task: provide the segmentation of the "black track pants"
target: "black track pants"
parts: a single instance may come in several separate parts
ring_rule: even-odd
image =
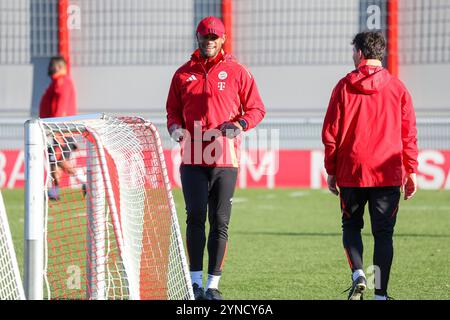
[[[206,215],[208,211],[208,217],[210,228],[208,239],[208,273],[214,275],[221,275],[223,265],[227,249],[228,233],[228,227],[230,220],[232,203],[238,172],[238,168],[231,168],[209,167],[182,165],[180,168],[182,187],[186,206],[187,218],[186,240],[191,272],[203,270],[203,258],[206,240],[205,230]]]
[[[363,244],[361,236],[361,230],[364,225],[363,217],[365,204],[368,203],[368,207],[371,220],[372,233],[374,237],[374,248],[373,265],[379,268],[379,275],[375,268],[375,294],[380,295],[386,295],[391,267],[393,258],[393,235],[396,218],[399,206],[400,194],[400,187],[376,187],[366,188],[340,187],[343,236],[343,243],[352,272],[357,269],[363,269]]]

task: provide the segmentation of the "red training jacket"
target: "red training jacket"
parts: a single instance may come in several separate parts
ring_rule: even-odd
[[[411,97],[403,83],[382,67],[359,65],[361,66],[339,81],[333,91],[323,125],[322,140],[325,147],[325,169],[329,175],[336,175],[337,185],[344,187],[367,187],[398,186],[402,185],[405,173],[417,173],[418,162],[417,133],[415,115]]]
[[[42,97],[40,103],[39,114],[39,118],[62,117],[76,115],[77,111],[76,106],[76,95],[73,82],[69,75],[61,75],[53,77],[51,83]]]
[[[238,63],[232,55],[224,53],[219,54],[215,61],[205,64],[205,60],[200,57],[198,48],[192,55],[190,60],[178,69],[174,75],[171,84],[166,104],[168,129],[175,124],[181,125],[191,135],[181,143],[183,164],[191,164],[207,166],[238,167],[240,158],[239,150],[241,137],[239,135],[233,139],[222,136],[215,138],[213,143],[208,135],[219,129],[224,122],[233,122],[243,118],[247,124],[246,130],[254,128],[263,118],[265,114],[265,108],[261,99],[254,79],[250,72],[242,65]]]

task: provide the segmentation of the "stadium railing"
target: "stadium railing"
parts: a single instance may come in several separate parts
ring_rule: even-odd
[[[321,140],[322,117],[267,117],[255,130],[278,130],[279,138],[279,145],[280,149],[322,149],[323,147]],[[418,144],[420,149],[450,150],[450,117],[417,117],[418,136],[419,138]],[[23,149],[24,125],[27,118],[4,118],[0,120],[0,150],[17,149]],[[149,118],[156,126],[159,131],[164,149],[169,149],[175,145],[166,130],[166,120],[160,117],[158,118]]]

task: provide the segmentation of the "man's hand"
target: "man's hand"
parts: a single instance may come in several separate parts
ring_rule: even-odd
[[[226,138],[232,139],[239,135],[242,130],[242,126],[237,122],[226,122],[221,125],[219,130],[223,133],[221,134],[228,137]]]
[[[339,195],[339,191],[336,182],[336,176],[334,175],[328,175],[327,181],[328,187],[328,188],[330,191],[332,193],[337,196]]]
[[[180,142],[184,139],[185,131],[182,127],[182,126],[177,124],[173,124],[169,129],[169,133],[172,139],[176,142]]]
[[[404,200],[408,200],[414,196],[417,190],[417,180],[416,173],[411,173],[406,175],[405,181],[402,187],[402,192],[404,192]]]

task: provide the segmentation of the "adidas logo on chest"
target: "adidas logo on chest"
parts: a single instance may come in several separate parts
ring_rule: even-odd
[[[192,75],[185,81],[188,82],[189,82],[197,80],[198,79],[194,76],[196,75]]]

